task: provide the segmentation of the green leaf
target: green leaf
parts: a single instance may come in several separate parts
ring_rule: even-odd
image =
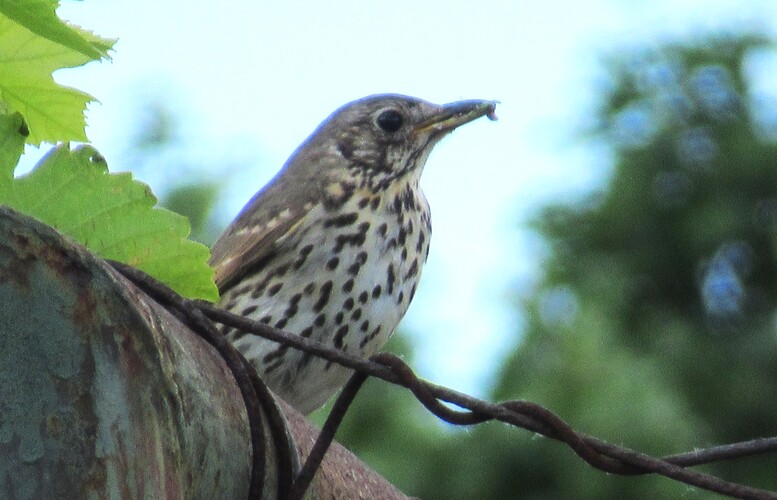
[[[122,261],[138,268],[164,282],[184,296],[214,301],[219,297],[213,280],[213,271],[208,265],[209,251],[207,247],[187,239],[191,228],[186,218],[165,209],[155,207],[157,200],[147,185],[133,180],[130,173],[109,174],[105,160],[92,146],[82,146],[71,151],[68,144],[61,144],[50,151],[38,164],[32,172],[15,180],[5,188],[0,184],[0,203],[9,205],[35,217],[63,232],[104,258]]]
[[[113,46],[113,41],[102,39],[71,25],[69,25],[58,18],[55,11],[58,5],[58,1],[50,0],[4,0],[0,5],[0,13],[34,34],[82,54],[89,60],[100,59],[108,56],[107,51]]]
[[[0,189],[8,186],[12,182],[14,170],[24,149],[25,140],[29,132],[25,123],[20,114],[16,113],[9,115],[0,113]]]
[[[53,21],[47,14],[51,6],[42,6],[43,0],[18,0],[13,2],[0,2],[0,99],[4,101],[9,111],[21,113],[29,128],[28,142],[36,145],[42,142],[75,141],[86,141],[84,112],[87,103],[94,100],[88,93],[56,84],[51,73],[58,69],[78,66],[105,56],[114,41],[100,38],[87,31],[65,24],[54,16]],[[33,13],[21,12],[22,7],[33,7]],[[92,48],[87,50],[79,40]]]

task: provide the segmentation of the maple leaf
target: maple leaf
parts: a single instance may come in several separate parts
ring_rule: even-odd
[[[84,113],[88,102],[95,100],[92,96],[82,91],[57,84],[51,74],[58,69],[80,66],[93,60],[107,59],[114,40],[104,39],[78,27],[67,24],[56,16],[55,10],[57,3],[50,0],[7,0],[0,3],[0,98],[7,114],[19,112],[26,122],[29,132],[26,141],[37,146],[40,142],[75,141],[86,141]]]

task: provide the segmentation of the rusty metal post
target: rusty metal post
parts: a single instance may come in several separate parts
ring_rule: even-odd
[[[42,223],[0,205],[0,498],[246,499],[252,458],[247,418],[241,395],[228,368],[215,350],[95,256]],[[310,498],[406,498],[401,493],[339,445],[332,446],[313,484]],[[290,408],[283,406],[292,438],[301,445],[297,451],[304,459],[318,431]],[[265,498],[275,498],[275,485],[271,478],[265,481]],[[273,449],[268,438],[268,471],[274,472]]]
[[[11,498],[245,498],[249,475],[250,451],[246,445],[248,426],[240,395],[228,371],[215,352],[163,310],[150,304],[140,293],[127,286],[103,262],[33,219],[0,211],[0,497]]]

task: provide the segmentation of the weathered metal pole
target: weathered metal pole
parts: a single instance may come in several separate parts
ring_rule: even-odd
[[[247,496],[252,460],[248,421],[242,398],[232,375],[217,352],[165,310],[113,271],[106,263],[43,224],[0,205],[0,498],[242,499]],[[401,493],[337,445],[328,454],[311,492],[313,497],[364,498],[405,498]],[[302,444],[297,452],[304,458],[317,433],[304,418],[283,407],[293,439]],[[265,480],[265,498],[275,498],[275,483]],[[268,469],[273,469],[272,444],[268,444]]]

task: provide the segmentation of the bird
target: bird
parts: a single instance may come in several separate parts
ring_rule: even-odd
[[[419,185],[422,170],[434,146],[451,131],[484,115],[495,121],[495,100],[468,100],[439,105],[400,94],[378,94],[356,100],[337,109],[300,145],[272,180],[255,194],[213,245],[210,260],[220,295],[219,306],[226,310],[365,358],[377,352],[390,337],[412,300],[430,248],[431,222],[429,205]],[[271,391],[305,415],[320,407],[347,382],[352,370],[247,332],[222,325],[222,332],[253,366]]]

